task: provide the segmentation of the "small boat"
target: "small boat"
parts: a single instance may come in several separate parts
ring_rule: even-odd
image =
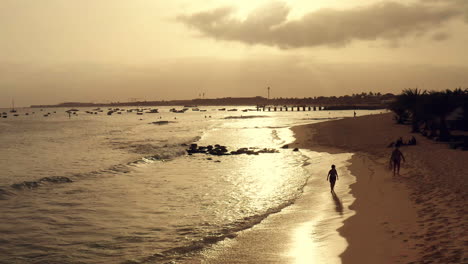
[[[188,109],[189,108],[184,108],[180,110],[178,110],[174,108],[173,108],[169,110],[171,111],[169,112],[178,113],[185,113]]]
[[[159,113],[158,110],[159,109],[152,109],[146,112],[147,113]]]
[[[143,115],[143,112],[137,112],[137,115]]]
[[[14,100],[12,100],[12,107],[10,111],[12,113],[16,113],[17,111],[14,107]]]
[[[162,120],[160,121],[152,122],[152,124],[162,125],[167,124],[169,124],[169,121]]]

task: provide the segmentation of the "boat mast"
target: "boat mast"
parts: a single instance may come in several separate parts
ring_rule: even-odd
[[[14,105],[14,99],[12,99],[12,109],[9,111],[13,113],[17,111],[15,110]]]

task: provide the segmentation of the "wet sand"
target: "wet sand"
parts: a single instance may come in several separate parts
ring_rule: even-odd
[[[411,134],[409,126],[395,125],[390,114],[351,118],[297,127],[293,128],[297,139],[295,146],[336,153],[345,151],[355,153],[351,160],[350,171],[357,178],[357,182],[351,188],[356,201],[351,207],[357,214],[346,220],[344,226],[338,230],[348,240],[349,246],[341,256],[343,263],[467,263],[467,239],[466,227],[467,221],[466,208],[468,168],[468,151],[450,150],[447,144],[431,141],[417,134]],[[401,148],[407,162],[403,164],[400,176],[393,176],[388,167],[388,160],[392,149],[387,147],[389,143],[396,140],[400,136],[407,140],[414,135],[419,143],[415,146],[405,146]]]

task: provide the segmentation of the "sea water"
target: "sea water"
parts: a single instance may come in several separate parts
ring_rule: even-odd
[[[76,114],[68,114],[64,108],[25,108],[0,120],[0,263],[162,263],[184,258],[240,231],[252,227],[268,216],[292,204],[301,194],[311,175],[303,166],[311,159],[321,159],[302,152],[280,147],[295,141],[290,126],[324,121],[353,115],[353,111],[330,111],[259,112],[243,107],[230,111],[219,110],[227,107],[201,107],[201,111],[188,110],[184,113],[170,113],[170,107],[159,107],[159,113],[145,113],[141,115],[127,111],[131,106],[108,115],[106,109],[79,108]],[[192,143],[205,146],[219,144],[227,147],[230,151],[245,147],[255,151],[266,148],[276,150],[269,153],[216,156],[204,154],[187,155],[187,150]],[[363,111],[359,114],[369,114],[373,111]]]

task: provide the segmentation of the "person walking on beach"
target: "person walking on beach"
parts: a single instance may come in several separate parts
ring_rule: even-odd
[[[338,174],[335,168],[335,165],[332,165],[330,170],[327,176],[327,181],[330,181],[330,184],[331,192],[335,193],[334,192],[334,188],[336,180],[338,180]]]
[[[399,176],[400,166],[401,161],[402,159],[404,163],[405,161],[405,159],[402,153],[399,149],[399,146],[397,145],[396,144],[395,148],[392,153],[390,159],[390,165],[393,166],[393,175],[395,176],[396,172]]]

